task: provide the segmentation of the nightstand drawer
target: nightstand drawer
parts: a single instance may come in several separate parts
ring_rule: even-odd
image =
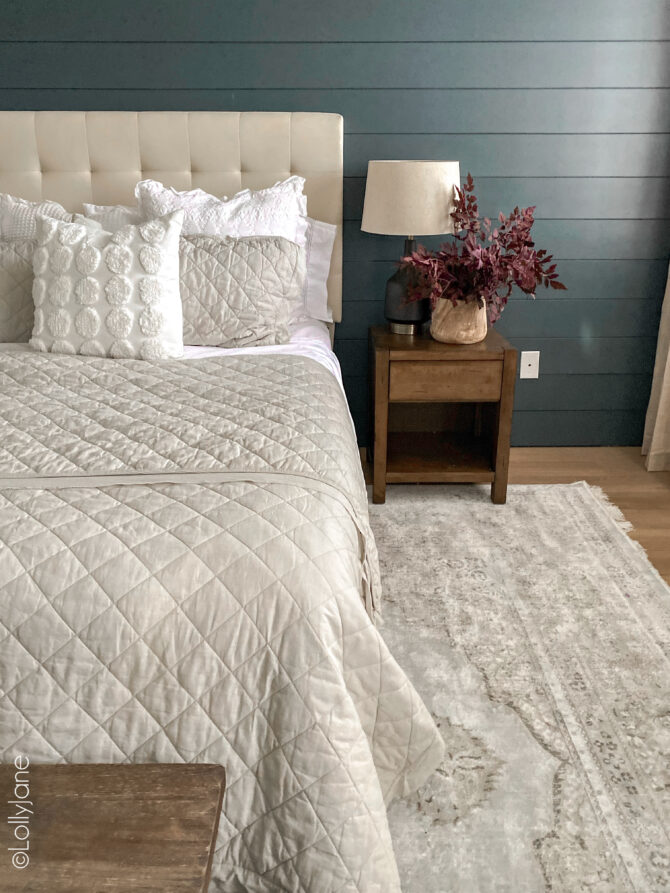
[[[503,364],[498,360],[470,361],[460,361],[452,360],[448,362],[438,361],[398,361],[390,363],[389,384],[389,402],[495,402],[500,401]]]

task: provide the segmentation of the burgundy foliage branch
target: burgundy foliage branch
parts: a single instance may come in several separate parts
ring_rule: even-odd
[[[516,206],[508,217],[501,213],[495,226],[489,218],[480,218],[472,177],[469,173],[462,189],[456,188],[457,198],[452,216],[455,226],[455,240],[443,243],[435,252],[422,246],[401,261],[402,268],[413,271],[414,284],[410,291],[409,300],[418,300],[429,297],[433,308],[440,298],[450,299],[452,303],[477,301],[480,306],[487,304],[489,321],[493,323],[499,318],[514,285],[534,299],[537,286],[561,290],[566,288],[558,279],[553,258],[543,249],[537,251],[531,236],[535,207],[520,209]]]

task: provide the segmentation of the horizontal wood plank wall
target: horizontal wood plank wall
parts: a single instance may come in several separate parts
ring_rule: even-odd
[[[498,326],[520,348],[541,350],[541,379],[518,382],[513,442],[518,445],[622,445],[639,443],[650,386],[656,335],[670,249],[670,8],[665,0],[564,0],[558,5],[548,0],[383,0],[377,1],[251,0],[243,4],[141,0],[93,4],[80,0],[64,4],[40,0],[4,0],[0,38],[0,107],[7,109],[193,109],[334,111],[345,117],[344,321],[338,328],[336,346],[361,443],[367,440],[367,328],[383,321],[382,292],[403,241],[359,232],[366,168],[369,158],[456,158],[475,177],[481,208],[490,216],[518,205],[537,204],[536,241],[556,254],[567,294],[541,293],[535,302],[515,294]]]

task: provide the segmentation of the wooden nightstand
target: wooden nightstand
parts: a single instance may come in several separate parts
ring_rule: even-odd
[[[373,435],[373,503],[384,503],[387,482],[491,482],[491,498],[494,503],[504,503],[506,499],[510,437],[517,358],[517,351],[492,328],[484,341],[473,345],[448,345],[435,341],[430,335],[402,336],[393,334],[385,327],[372,327],[370,333],[371,431]]]

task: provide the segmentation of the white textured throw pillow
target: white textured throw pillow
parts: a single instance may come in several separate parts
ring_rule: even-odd
[[[156,217],[177,209],[184,209],[183,235],[200,234],[239,237],[259,235],[270,236],[281,236],[304,246],[306,227],[306,199],[303,194],[304,178],[293,176],[268,188],[259,190],[245,189],[231,198],[218,198],[199,189],[181,192],[153,180],[145,180],[138,183],[135,190],[140,212],[144,217]]]
[[[33,334],[30,343],[37,350],[65,353],[124,358],[139,357],[151,360],[183,356],[182,311],[179,289],[179,240],[183,213],[178,211],[136,226],[129,225],[111,233],[94,224],[61,222],[42,216],[37,219],[37,245],[33,258],[34,279],[33,296],[35,311]]]
[[[0,193],[0,238],[12,240],[21,239],[36,239],[36,223],[38,215],[46,215],[59,220],[72,221],[73,215],[56,202],[47,200],[35,202],[13,196],[9,194]]]
[[[28,342],[33,326],[33,302],[32,295],[33,273],[32,261],[35,244],[35,240],[0,240],[0,342]]]

